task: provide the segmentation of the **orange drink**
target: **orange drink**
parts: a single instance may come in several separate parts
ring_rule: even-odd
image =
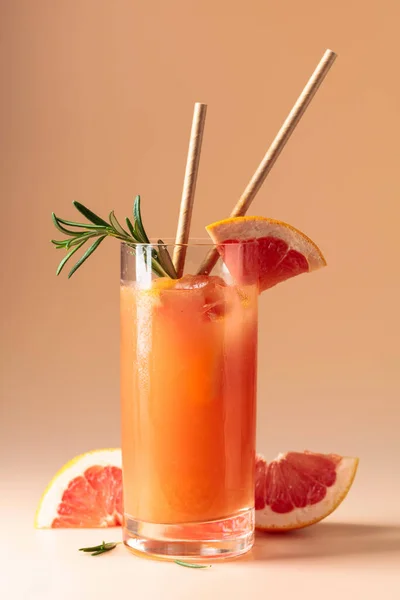
[[[218,265],[212,275],[184,275],[181,279],[153,278],[146,266],[151,258],[152,246],[137,248],[134,255],[131,247],[122,246],[121,316],[121,381],[123,481],[124,490],[125,542],[133,548],[153,554],[180,556],[234,555],[248,550],[253,536],[257,338],[257,308],[258,290],[256,285],[236,285],[223,265]],[[190,255],[204,253],[207,247],[188,247],[187,264],[190,269]],[[240,243],[231,248],[240,258]]]

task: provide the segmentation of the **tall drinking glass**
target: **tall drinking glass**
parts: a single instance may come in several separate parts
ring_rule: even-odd
[[[152,274],[152,259],[160,249],[158,245],[138,245],[134,248],[123,244],[121,248],[121,381],[124,514],[124,542],[128,547],[153,556],[180,558],[235,556],[251,549],[254,533],[254,489],[258,290],[256,284],[247,284],[243,266],[243,253],[251,251],[252,242],[225,244],[223,252],[225,262],[220,259],[210,275],[194,276],[205,254],[214,246],[207,243],[190,243],[187,247],[185,274],[178,280]],[[172,244],[168,249],[171,257],[175,248]]]

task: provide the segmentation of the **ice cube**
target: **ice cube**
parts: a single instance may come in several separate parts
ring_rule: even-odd
[[[180,280],[178,280],[175,286],[175,289],[200,289],[205,287],[208,285],[211,278],[205,275],[192,275],[188,274],[183,276]]]

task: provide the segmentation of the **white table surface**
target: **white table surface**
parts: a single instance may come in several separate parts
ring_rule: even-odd
[[[239,559],[214,563],[211,568],[199,570],[185,568],[172,563],[141,559],[132,554],[121,545],[111,552],[95,557],[78,552],[79,547],[120,539],[120,529],[96,530],[59,530],[35,531],[25,518],[17,522],[5,519],[6,534],[0,547],[1,564],[0,597],[9,600],[55,600],[88,599],[99,600],[120,598],[182,600],[213,599],[246,600],[250,597],[315,600],[359,599],[400,600],[400,526],[392,523],[372,523],[340,522],[337,516],[308,529],[288,535],[259,535],[251,553]]]

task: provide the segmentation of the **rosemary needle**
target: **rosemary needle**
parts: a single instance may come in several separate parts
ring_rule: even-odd
[[[183,567],[185,567],[199,569],[211,568],[211,565],[206,565],[193,563],[189,563],[184,561],[179,560],[175,560],[174,562],[179,565]]]

